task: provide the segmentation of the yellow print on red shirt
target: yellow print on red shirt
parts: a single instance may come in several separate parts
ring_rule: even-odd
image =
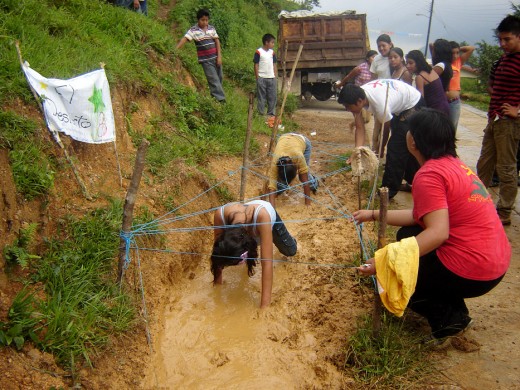
[[[461,164],[461,168],[465,171],[467,176],[472,176],[473,183],[477,188],[473,189],[468,200],[471,202],[493,202],[488,192],[483,184],[478,177],[470,168],[463,164]]]

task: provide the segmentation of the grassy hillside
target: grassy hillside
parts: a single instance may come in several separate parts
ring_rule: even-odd
[[[252,57],[265,32],[276,34],[277,23],[274,17],[279,8],[296,9],[295,3],[288,1],[209,0],[149,1],[150,15],[146,17],[111,5],[102,0],[3,0],[0,4],[0,151],[7,154],[17,192],[17,210],[25,200],[37,199],[43,214],[51,199],[55,173],[69,168],[50,152],[56,147],[42,126],[42,118],[37,112],[37,105],[20,68],[14,42],[19,41],[23,57],[37,71],[47,77],[70,78],[97,68],[104,63],[113,94],[124,94],[124,125],[136,145],[145,136],[151,143],[147,158],[149,173],[159,180],[168,174],[172,160],[181,159],[186,163],[201,167],[212,156],[240,153],[242,149],[247,115],[247,93],[254,88]],[[20,230],[19,238],[4,247],[5,270],[23,266],[28,272],[20,283],[28,286],[12,300],[10,309],[0,313],[0,345],[11,345],[21,348],[29,338],[41,349],[55,354],[62,364],[73,367],[77,360],[85,359],[105,344],[110,336],[124,331],[135,324],[134,301],[113,284],[113,260],[117,251],[122,204],[105,199],[107,206],[92,211],[84,217],[59,216],[59,231],[53,238],[37,237],[35,225]],[[210,98],[202,68],[197,64],[194,45],[188,45],[176,52],[175,45],[188,27],[196,22],[195,11],[203,6],[212,12],[211,23],[215,25],[222,41],[227,105],[220,105]],[[134,128],[132,118],[145,109],[138,102],[150,101],[155,109],[142,127]],[[262,118],[255,118],[254,128],[266,132]],[[151,215],[139,216],[150,219]]]

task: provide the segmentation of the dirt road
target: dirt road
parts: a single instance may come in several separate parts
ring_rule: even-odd
[[[263,312],[257,309],[259,297],[259,273],[250,279],[241,267],[232,267],[224,271],[225,284],[217,289],[212,286],[208,266],[198,270],[171,293],[170,301],[156,321],[152,366],[145,380],[145,387],[209,389],[213,388],[250,389],[355,388],[352,378],[345,377],[335,363],[347,338],[354,330],[357,316],[370,309],[370,295],[360,295],[350,268],[335,268],[340,264],[347,265],[359,250],[358,234],[351,221],[342,217],[357,209],[357,187],[347,173],[328,176],[310,207],[304,207],[302,197],[296,193],[280,197],[277,207],[289,230],[298,239],[298,254],[289,261],[276,252],[275,277],[272,306]],[[480,352],[466,353],[450,349],[439,355],[438,366],[443,373],[430,388],[471,389],[520,389],[520,351],[518,347],[520,310],[516,300],[520,295],[520,277],[518,231],[520,227],[520,217],[516,214],[507,232],[514,246],[514,256],[510,270],[501,284],[488,295],[467,301],[475,325],[468,336],[481,344]],[[347,127],[352,118],[334,100],[326,102],[305,102],[305,107],[294,115],[301,128],[300,132],[308,136],[313,144],[312,169],[322,176],[334,171],[330,162],[353,147],[353,135]],[[464,107],[458,133],[458,153],[470,167],[475,167],[486,117]],[[216,176],[223,178],[240,165],[239,158],[214,163],[212,169]],[[391,207],[409,207],[412,199],[408,193],[398,193]],[[257,196],[262,182],[250,176],[247,197]],[[239,177],[231,178],[227,187],[238,190]],[[211,239],[209,233],[200,233],[199,239],[207,244]]]

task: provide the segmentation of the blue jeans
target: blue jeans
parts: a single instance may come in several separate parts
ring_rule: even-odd
[[[297,251],[297,244],[296,240],[292,237],[286,228],[278,213],[276,213],[276,221],[274,225],[272,230],[273,242],[278,249],[283,255],[288,256],[294,256]]]
[[[277,99],[277,82],[276,78],[263,78],[259,77],[257,80],[257,109],[260,114],[264,114],[266,101],[267,101],[267,116],[275,116],[275,111]]]
[[[217,66],[216,59],[201,63],[210,89],[211,94],[218,102],[225,101],[225,96],[224,91],[222,85],[223,75],[222,70],[222,66]]]
[[[147,0],[141,1],[139,3],[139,8],[135,9],[133,5],[133,0],[116,0],[114,4],[118,6],[126,8],[131,10],[135,10],[137,13],[141,13],[145,15],[148,15],[147,10]]]
[[[310,189],[315,192],[318,189],[319,183],[316,177],[313,176],[310,172],[310,159],[312,147],[310,140],[304,136],[305,140],[306,147],[303,153],[306,164],[308,168],[308,177]],[[277,185],[277,189],[280,195],[281,194],[290,187],[282,183],[278,182]]]
[[[455,128],[455,130],[457,130],[459,118],[460,118],[461,106],[461,102],[460,97],[459,99],[449,102],[449,111],[450,109],[449,115],[450,119],[453,124]]]

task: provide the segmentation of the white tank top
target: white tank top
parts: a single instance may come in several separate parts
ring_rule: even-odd
[[[259,214],[262,209],[266,209],[269,215],[271,223],[271,227],[273,227],[276,220],[276,212],[272,205],[269,202],[261,200],[253,200],[243,204],[246,205],[259,205],[255,209],[253,216],[253,235],[258,236],[256,228],[257,220]],[[220,210],[222,222],[226,226],[228,225],[224,217],[224,209],[227,205],[239,203],[237,202],[233,202],[235,203],[230,203],[221,207]]]

